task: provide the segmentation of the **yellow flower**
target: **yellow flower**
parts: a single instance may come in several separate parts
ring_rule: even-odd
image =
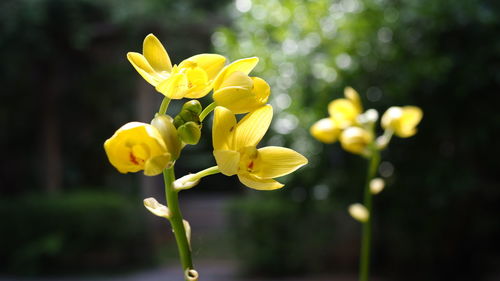
[[[237,123],[234,113],[223,107],[218,106],[215,110],[212,137],[213,137],[214,155],[219,169],[223,174],[228,176],[237,175],[240,181],[245,185],[251,188],[261,190],[271,190],[283,187],[283,185],[272,178],[286,175],[296,170],[308,162],[306,158],[292,149],[270,146],[257,149],[256,147],[266,132],[271,122],[273,113],[271,105],[266,105],[248,114]]]
[[[391,107],[386,111],[382,117],[381,121],[382,127],[386,130],[390,130],[394,132],[397,136],[404,138],[410,137],[414,135],[417,131],[416,127],[421,120],[423,115],[422,111],[419,107],[413,106],[406,106],[402,107]]]
[[[362,107],[359,95],[353,88],[347,87],[344,91],[344,95],[346,98],[337,99],[332,101],[328,106],[328,110],[330,117],[339,127],[343,129],[348,127],[356,123],[356,117],[362,113]]]
[[[324,143],[331,143],[335,142],[338,138],[341,132],[341,130],[335,123],[331,118],[323,118],[315,123],[310,129],[310,132],[313,137],[320,141]]]
[[[151,176],[156,175],[161,173],[163,169],[167,167],[171,159],[171,156],[163,139],[159,131],[151,125],[145,123],[135,122],[130,122],[118,129],[112,137],[105,141],[104,146],[106,153],[111,164],[121,173],[136,172],[144,169],[144,175]]]
[[[223,69],[214,82],[214,91],[213,98],[217,105],[225,107],[234,113],[237,114],[245,113],[253,111],[267,103],[270,93],[270,87],[263,79],[256,77],[249,77],[248,74],[255,66],[258,62],[258,58],[253,57],[235,61]]]
[[[193,98],[200,98],[206,95],[212,88],[213,81],[225,64],[225,58],[217,54],[202,54],[193,56],[172,67],[170,59],[165,49],[159,40],[153,34],[149,34],[145,39],[143,45],[143,54],[130,52],[126,55],[129,61],[143,78],[152,85],[155,86],[157,91],[172,99]]]
[[[363,154],[367,153],[367,147],[373,140],[373,135],[365,129],[358,127],[350,127],[341,132],[340,138],[340,142],[342,147],[347,151],[357,154]]]

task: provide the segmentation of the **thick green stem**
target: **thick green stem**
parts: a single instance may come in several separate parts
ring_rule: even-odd
[[[370,184],[371,180],[375,177],[380,160],[380,153],[377,148],[373,147],[369,163],[365,187],[364,192],[364,205],[367,209],[369,213],[369,217],[367,221],[363,223],[362,232],[362,240],[360,256],[359,281],[368,281],[369,277],[370,263],[371,237],[371,230],[373,213],[372,210],[372,194],[370,190]]]
[[[171,99],[167,97],[163,97],[165,98],[163,99],[158,112],[160,114],[166,114],[169,104],[171,100]]]
[[[209,114],[209,113],[213,111],[217,105],[215,102],[213,102],[207,106],[201,113],[199,116],[200,120],[200,122],[204,120]]]
[[[171,213],[170,221],[175,237],[177,244],[181,262],[183,270],[183,272],[193,269],[193,262],[192,264],[190,245],[186,233],[181,212],[179,207],[178,196],[178,192],[174,189],[173,184],[175,179],[174,170],[174,166],[164,169],[163,173],[165,186],[165,190],[167,205]],[[185,274],[185,280],[189,280]]]

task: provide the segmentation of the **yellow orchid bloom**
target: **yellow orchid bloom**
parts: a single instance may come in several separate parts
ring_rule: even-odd
[[[153,34],[149,34],[145,39],[143,43],[143,54],[132,52],[127,53],[127,57],[130,62],[142,77],[148,82],[155,87],[157,91],[172,99],[193,98],[200,98],[206,95],[212,88],[212,83],[225,64],[225,58],[217,54],[202,54],[193,56],[183,61],[178,65],[172,66],[169,56],[162,44]]]
[[[330,102],[328,106],[328,110],[330,117],[339,127],[343,129],[355,124],[357,116],[361,114],[363,110],[359,96],[359,95],[354,89],[350,87],[345,87],[344,94],[345,98],[337,99]]]
[[[263,79],[256,77],[250,77],[246,74],[240,71],[236,71],[227,76],[227,77],[220,86],[218,90],[214,91],[213,98],[217,105],[225,107],[230,110],[235,114],[241,114],[253,111],[267,103],[270,93],[270,87]]]
[[[104,146],[107,156],[111,164],[121,173],[136,172],[143,170],[145,175],[150,176],[157,175],[161,173],[163,169],[167,167],[171,160],[171,156],[163,139],[160,133],[156,128],[149,124],[138,122],[130,122],[118,129],[112,137],[105,141]]]
[[[358,127],[349,127],[342,132],[339,139],[342,147],[347,151],[356,154],[363,154],[367,153],[367,147],[373,140],[373,135],[365,129]]]
[[[236,114],[240,114],[253,111],[267,103],[270,93],[270,87],[263,79],[256,77],[249,77],[248,75],[258,62],[258,57],[252,57],[238,60],[225,67],[219,74],[214,83],[214,91],[213,98],[217,105],[225,107]]]
[[[334,143],[338,138],[341,132],[341,130],[331,118],[323,118],[318,121],[311,126],[310,131],[311,135],[318,140],[324,143]]]
[[[423,114],[422,110],[418,107],[414,106],[405,106],[403,107],[390,107],[383,115],[381,121],[382,127],[386,130],[390,130],[394,132],[397,136],[404,138],[410,137],[414,135],[417,131],[416,127],[422,119]]]
[[[256,147],[268,129],[273,115],[272,106],[266,105],[248,114],[238,122],[233,112],[221,106],[215,107],[213,129],[212,135],[214,150],[214,156],[221,173],[228,176],[237,175],[240,181],[245,185],[251,188],[259,190],[274,190],[284,186],[272,178],[283,176],[293,172],[308,162],[306,158],[297,152],[291,149],[280,147],[270,146],[257,149]]]
[[[226,66],[222,69],[215,79],[213,85],[214,92],[218,90],[223,82],[228,78],[228,76],[237,71],[242,72],[247,75],[253,70],[258,63],[259,59],[256,57],[246,58],[237,60]]]

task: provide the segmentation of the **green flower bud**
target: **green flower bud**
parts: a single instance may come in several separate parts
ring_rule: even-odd
[[[193,145],[197,144],[201,136],[201,126],[194,122],[190,121],[178,127],[178,133],[181,139],[184,143]]]
[[[169,152],[171,155],[173,161],[179,157],[182,147],[181,142],[179,138],[178,133],[173,123],[173,119],[170,116],[163,114],[157,116],[151,121],[151,125],[155,127],[160,133],[167,147]]]
[[[199,116],[199,115],[202,111],[202,107],[199,101],[197,100],[192,100],[187,102],[183,105],[182,110],[185,110],[190,112],[194,114]]]
[[[202,111],[202,107],[200,103],[196,100],[192,100],[187,102],[183,105],[183,106],[180,113],[174,118],[174,126],[177,128],[186,123],[191,121],[200,124],[199,115]]]

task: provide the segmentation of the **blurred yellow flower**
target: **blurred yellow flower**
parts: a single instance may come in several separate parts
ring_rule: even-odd
[[[235,114],[240,114],[253,111],[267,103],[270,93],[270,87],[263,79],[256,77],[249,77],[248,74],[255,66],[258,62],[258,58],[253,57],[235,61],[222,70],[214,82],[214,91],[213,98],[217,105],[225,107],[230,110]]]
[[[423,114],[422,110],[418,107],[414,106],[405,106],[403,107],[390,107],[383,115],[381,121],[382,126],[385,130],[389,130],[394,132],[398,136],[404,138],[410,137],[414,135],[417,131],[416,127],[422,119]]]
[[[348,127],[356,123],[357,116],[361,114],[363,109],[361,103],[358,93],[354,89],[350,87],[346,87],[344,91],[344,96],[347,98],[336,99],[329,103],[328,107],[328,111],[330,116],[337,126],[343,129]]]
[[[373,135],[365,129],[358,127],[350,127],[342,131],[339,139],[342,147],[347,151],[356,154],[367,154],[367,147],[373,140]]]
[[[318,140],[324,143],[331,143],[335,142],[338,138],[341,132],[341,130],[335,123],[331,118],[324,118],[314,123],[310,130],[311,135]]]
[[[214,156],[221,173],[228,176],[237,175],[240,181],[245,185],[251,188],[259,190],[271,190],[283,187],[283,185],[272,178],[283,176],[293,172],[308,162],[306,158],[292,149],[271,146],[257,149],[256,147],[266,132],[271,122],[273,113],[271,105],[266,105],[248,114],[237,123],[234,113],[223,107],[218,106],[215,110],[212,136],[214,149]]]
[[[212,88],[212,83],[225,64],[225,58],[217,54],[202,54],[193,56],[172,67],[170,59],[165,49],[159,40],[153,34],[149,34],[145,39],[143,43],[143,55],[132,51],[127,54],[128,59],[141,76],[161,93],[171,99],[194,98],[200,98],[209,93]]]
[[[107,156],[111,164],[121,173],[135,172],[143,170],[145,175],[150,176],[157,175],[161,173],[163,169],[167,167],[171,159],[171,156],[163,139],[159,131],[151,125],[145,123],[135,122],[130,122],[118,129],[112,137],[105,141],[104,146]]]

